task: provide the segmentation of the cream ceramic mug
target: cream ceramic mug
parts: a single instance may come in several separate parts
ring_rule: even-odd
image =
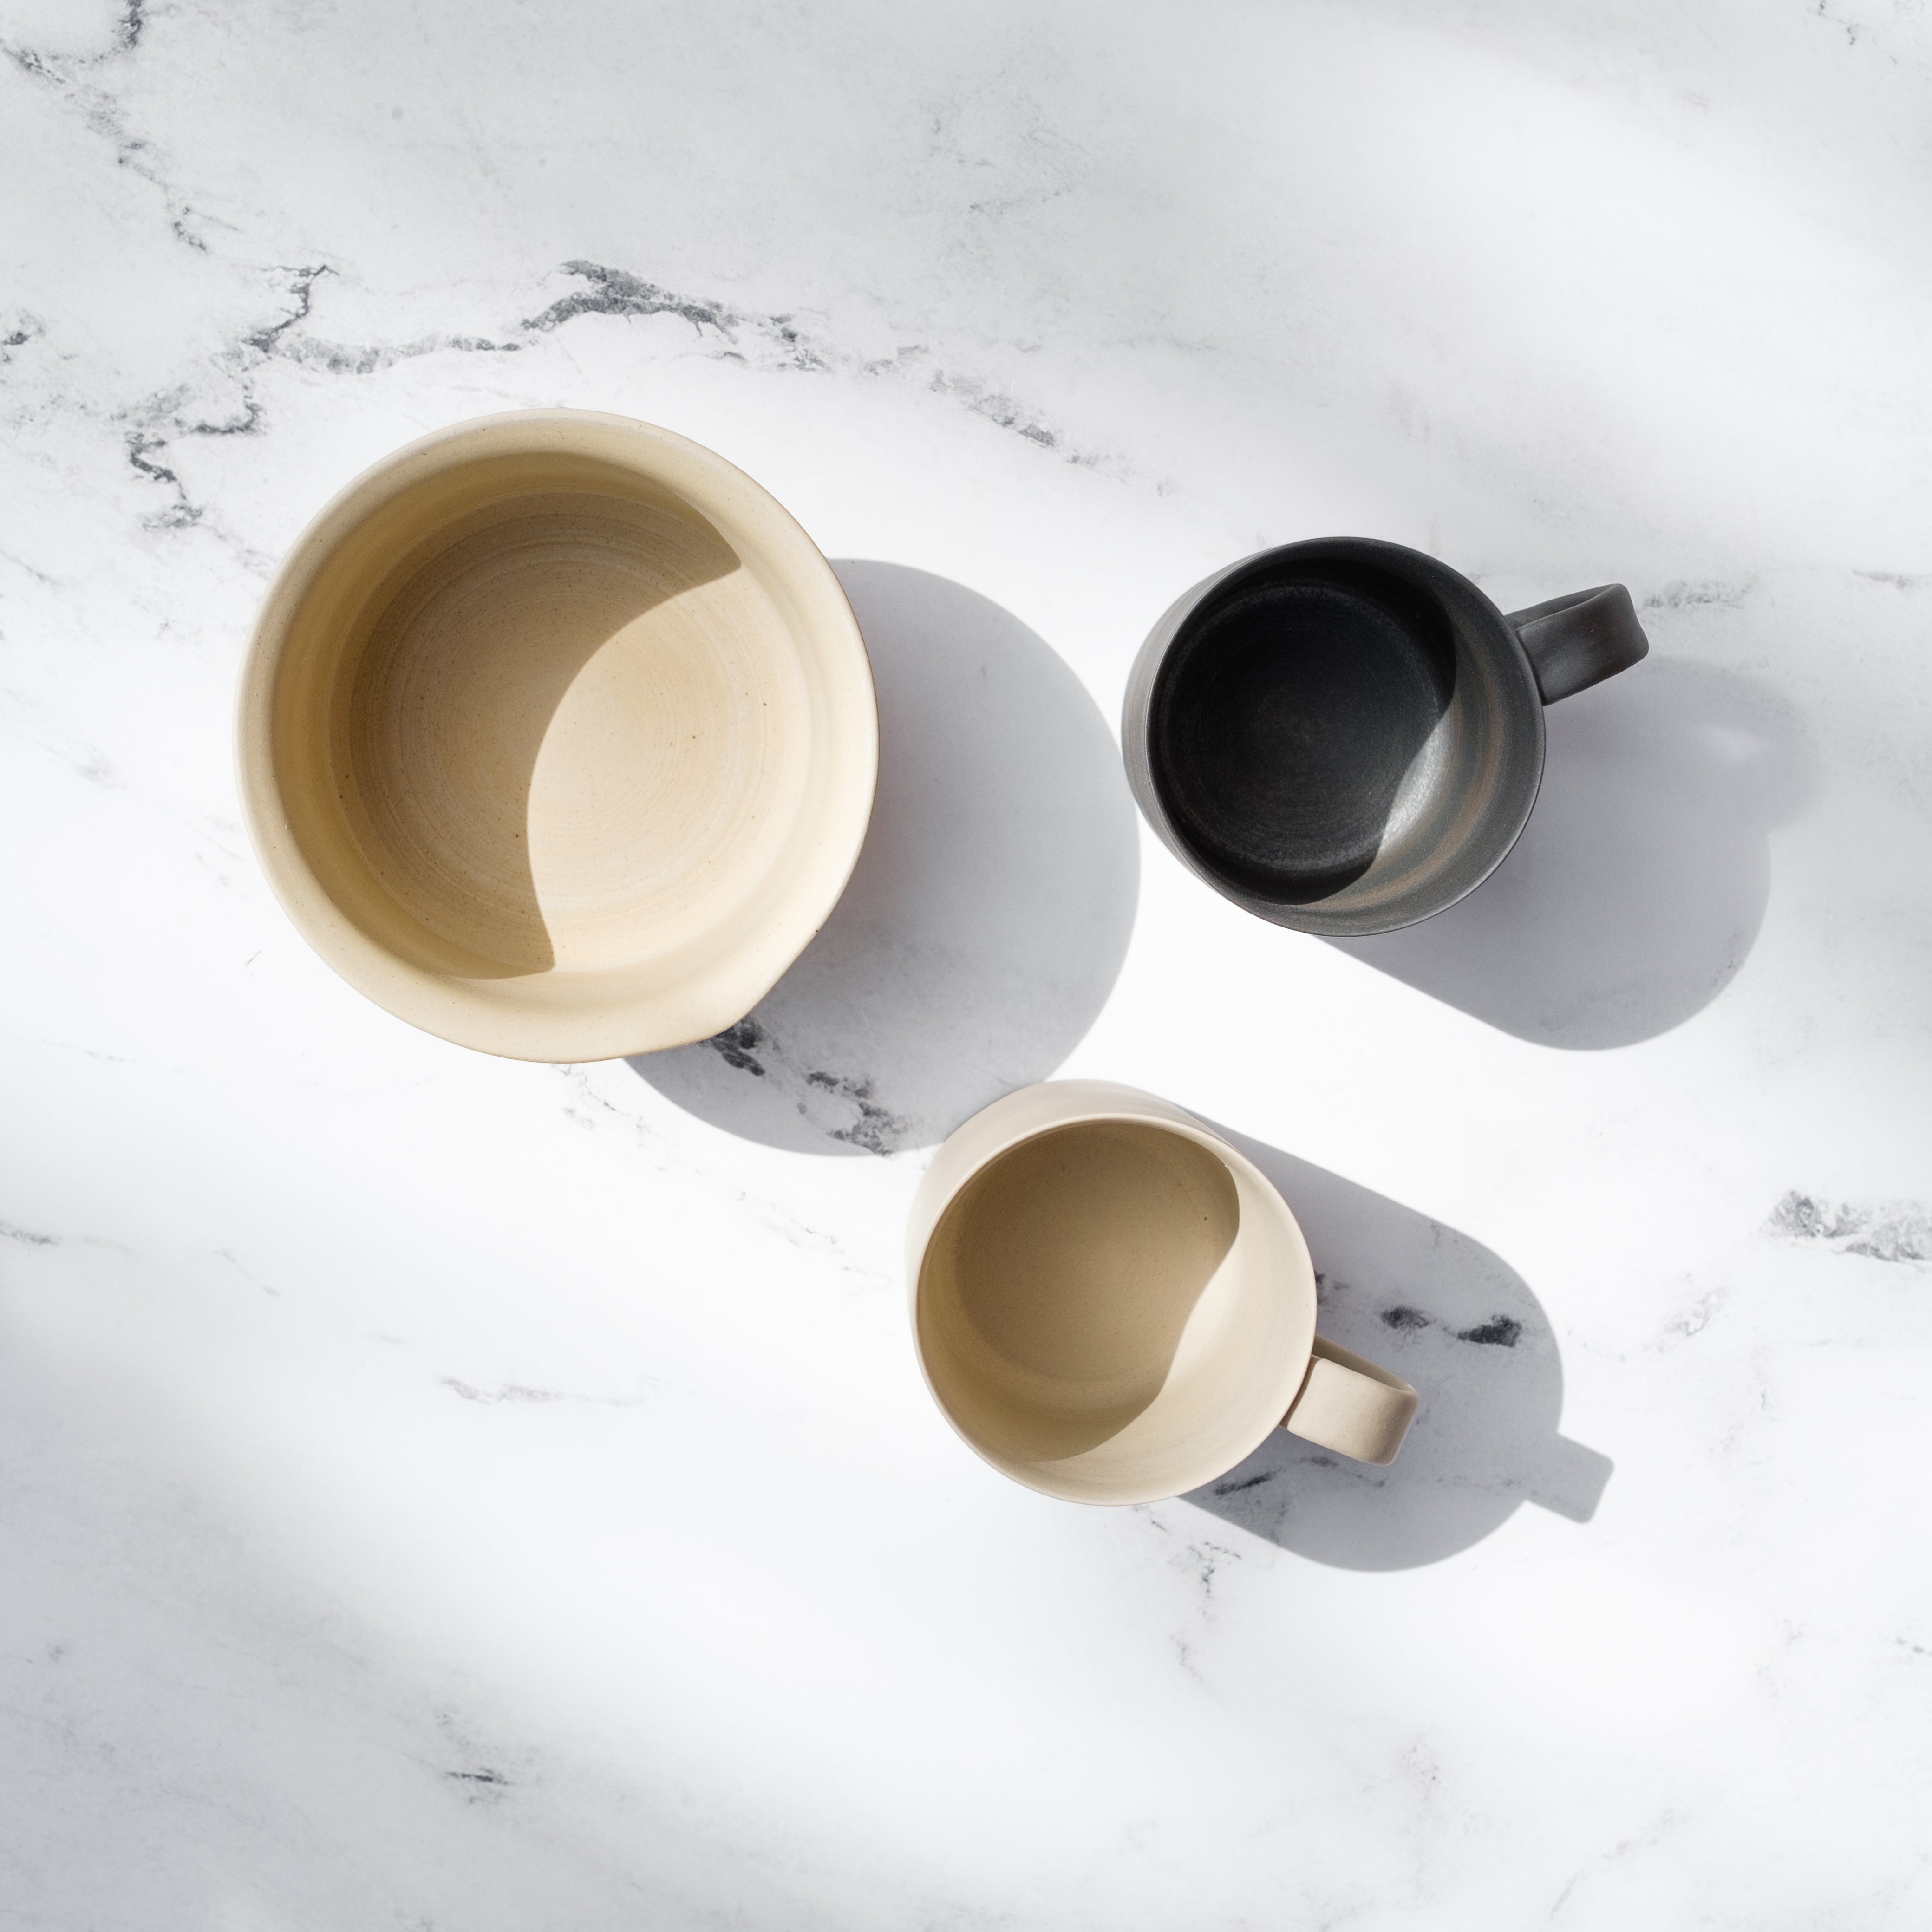
[[[908,1228],[908,1267],[916,1347],[929,1388],[958,1432],[992,1465],[1028,1486],[1070,1501],[1128,1504],[1176,1496],[1209,1483],[1243,1460],[1278,1426],[1349,1457],[1381,1465],[1394,1460],[1418,1406],[1418,1392],[1400,1378],[1316,1335],[1315,1272],[1300,1228],[1280,1194],[1255,1166],[1179,1107],[1124,1085],[1075,1080],[1029,1086],[982,1110],[944,1143],[920,1186]]]

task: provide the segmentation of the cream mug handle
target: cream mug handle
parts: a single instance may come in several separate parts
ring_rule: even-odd
[[[1307,1374],[1281,1424],[1288,1432],[1356,1460],[1386,1466],[1395,1459],[1420,1404],[1417,1390],[1388,1371],[1318,1335],[1315,1337]]]

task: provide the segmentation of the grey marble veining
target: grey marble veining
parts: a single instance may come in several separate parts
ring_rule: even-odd
[[[1071,1928],[1919,1927],[1931,1910],[1921,1814],[1932,1679],[1925,1391],[1932,1362],[1932,669],[1928,22],[1888,0],[1738,5],[891,8],[4,0],[0,5],[0,788],[8,829],[0,1258],[0,1922],[37,1928]],[[257,600],[296,531],[360,466],[424,430],[495,409],[558,404],[617,410],[697,437],[758,477],[833,557],[873,642],[890,736],[878,823],[847,904],[742,1029],[634,1066],[528,1067],[466,1055],[389,1020],[312,958],[270,899],[242,834],[228,760],[234,679]],[[898,1275],[904,1212],[934,1141],[985,1098],[1057,1071],[1136,1083],[1201,1112],[1274,1174],[1307,1227],[1331,1331],[1412,1376],[1425,1407],[1400,1462],[1352,1469],[1286,1437],[1194,1497],[1114,1513],[1050,1503],[977,1465],[920,1388]],[[1136,646],[1179,590],[1262,544],[1347,531],[1429,549],[1511,609],[1607,579],[1630,586],[1653,656],[1552,711],[1544,794],[1509,861],[1462,906],[1412,932],[1334,946],[1249,920],[1184,872],[1134,819],[1110,735]]]

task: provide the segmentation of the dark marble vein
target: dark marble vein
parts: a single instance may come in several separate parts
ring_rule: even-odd
[[[770,1079],[791,1093],[797,1113],[833,1140],[883,1157],[907,1145],[913,1124],[880,1102],[873,1077],[796,1066],[771,1030],[756,1019],[748,1017],[705,1042],[734,1071],[757,1079]]]
[[[1834,1252],[1856,1255],[1888,1263],[1921,1264],[1932,1261],[1932,1211],[1918,1203],[1867,1204],[1836,1203],[1793,1190],[1778,1202],[1766,1223],[1768,1231],[1789,1239],[1822,1244]]]

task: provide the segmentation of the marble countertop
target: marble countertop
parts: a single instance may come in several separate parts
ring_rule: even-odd
[[[0,278],[0,782],[8,832],[0,1256],[0,1923],[55,1932],[1127,1928],[1911,1928],[1932,1919],[1932,22],[1884,0],[887,7],[5,0],[0,10],[5,269]],[[851,892],[811,952],[730,1039],[630,1064],[526,1066],[464,1052],[390,1019],[313,957],[272,899],[242,836],[229,759],[233,684],[255,606],[294,532],[358,469],[428,429],[494,410],[566,403],[635,415],[710,445],[766,484],[837,562],[875,655],[886,740],[879,814]],[[1309,1230],[1330,1332],[1407,1373],[1425,1407],[1391,1471],[1341,1467],[1284,1436],[1208,1492],[1149,1508],[1083,1510],[1013,1486],[959,1444],[919,1382],[900,1280],[903,1216],[933,1143],[986,1099],[1058,1071],[1136,1084],[1202,1113],[1269,1168]],[[1138,641],[1180,590],[1248,550],[1336,531],[1408,542],[1467,570],[1505,608],[1617,578],[1642,608],[1651,659],[1552,711],[1544,795],[1518,850],[1462,908],[1401,936],[1335,946],[1251,920],[1186,874],[1138,824],[1113,725]]]

